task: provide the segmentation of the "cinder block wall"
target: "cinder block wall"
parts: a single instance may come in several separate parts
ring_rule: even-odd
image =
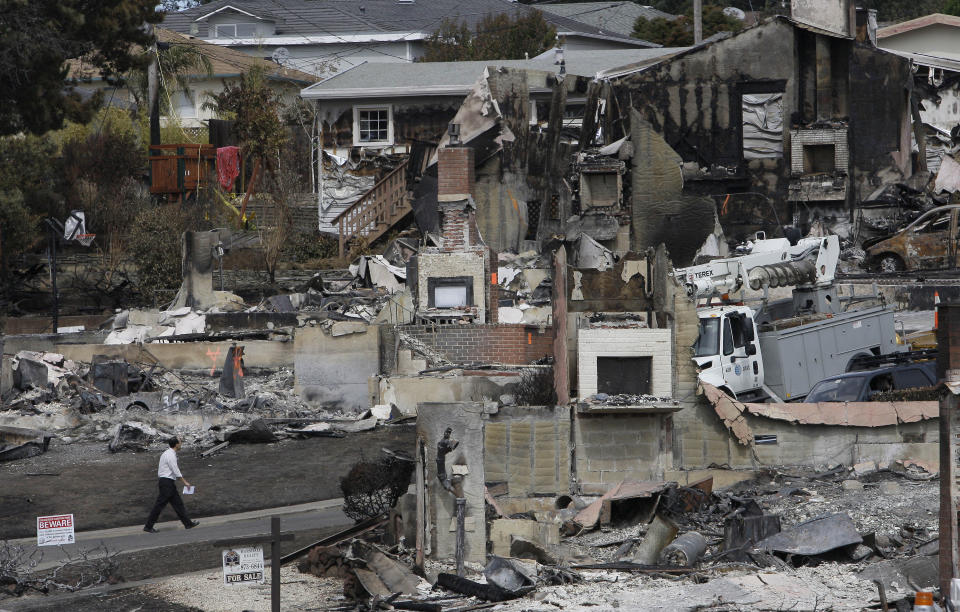
[[[591,415],[578,414],[574,421],[576,476],[583,494],[601,494],[624,479],[651,480],[662,478],[667,462],[666,454],[669,449],[665,436],[665,417],[661,415],[613,415],[609,414]]]
[[[671,299],[674,317],[672,329],[674,349],[673,353],[674,397],[683,408],[672,416],[672,428],[673,466],[679,469],[708,468],[711,464],[753,468],[750,449],[737,444],[710,407],[704,405],[696,394],[698,383],[695,365],[692,360],[692,347],[697,338],[699,321],[694,303],[677,289]]]
[[[600,328],[598,329],[580,329],[578,333],[578,375],[579,393],[581,397],[589,397],[597,392],[597,357],[652,357],[651,372],[651,394],[670,397],[672,389],[672,379],[671,366],[672,352],[671,331],[667,329],[625,328]]]
[[[570,406],[543,407],[515,406],[501,408],[496,415],[491,415],[485,429],[485,453],[484,466],[487,482],[507,482],[509,497],[537,495],[556,495],[570,492]]]
[[[442,354],[449,360],[456,363],[469,363],[473,362],[498,363],[513,365],[525,365],[543,357],[553,355],[553,343],[552,330],[549,326],[542,329],[537,326],[503,324],[465,325],[450,324],[433,326],[415,325],[401,327],[403,332],[416,338]]]

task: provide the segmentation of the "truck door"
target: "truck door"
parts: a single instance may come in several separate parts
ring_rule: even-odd
[[[748,321],[752,326],[752,320],[740,313],[730,313],[724,317],[722,339],[722,350],[723,376],[735,394],[754,389],[758,386],[753,383],[754,373],[746,348],[748,335],[746,325]]]

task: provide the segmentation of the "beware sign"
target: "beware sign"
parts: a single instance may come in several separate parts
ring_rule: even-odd
[[[74,514],[66,514],[64,515],[55,515],[51,516],[37,517],[37,546],[44,546],[73,544],[75,541],[74,524]]]
[[[253,547],[241,547],[223,550],[223,572],[225,585],[233,585],[245,583],[263,584],[265,582],[263,550],[262,545]]]

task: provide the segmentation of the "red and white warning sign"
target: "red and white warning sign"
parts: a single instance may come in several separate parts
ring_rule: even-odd
[[[37,517],[37,546],[43,546],[72,544],[75,542],[74,523],[74,514],[66,514],[64,515],[55,515],[51,516]]]

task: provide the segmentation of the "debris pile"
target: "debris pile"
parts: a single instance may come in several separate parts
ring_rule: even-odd
[[[268,374],[243,371],[242,346],[233,345],[227,353],[219,376],[165,369],[144,349],[138,362],[95,356],[92,363],[74,362],[59,354],[22,351],[13,358],[13,394],[0,410],[0,460],[21,459],[46,452],[55,437],[61,445],[82,442],[104,442],[111,453],[160,449],[168,438],[177,435],[191,445],[211,452],[236,443],[264,443],[320,436],[339,437],[371,429],[401,417],[395,406],[387,405],[360,412],[306,404],[294,390],[294,375],[287,367]]]
[[[670,602],[662,609],[689,609],[720,603],[734,608],[777,608],[788,602],[800,608],[860,609],[883,603],[892,609],[912,602],[915,590],[936,588],[936,484],[899,477],[866,464],[851,467],[839,466],[816,473],[768,472],[762,480],[747,481],[724,491],[714,491],[710,477],[687,487],[670,482],[623,481],[598,498],[564,495],[557,500],[556,509],[503,516],[497,490],[486,492],[490,547],[485,567],[467,562],[462,575],[455,574],[452,561],[425,560],[418,567],[416,550],[383,517],[364,522],[340,542],[327,542],[306,552],[299,570],[343,584],[343,605],[334,609],[370,609],[465,610],[497,603],[500,610],[524,610],[606,605],[628,609],[655,601]]]
[[[585,399],[584,402],[588,405],[629,406],[636,406],[648,404],[662,404],[679,405],[672,397],[662,397],[645,394],[641,395],[631,394],[616,394],[612,395],[604,393],[597,393]]]

